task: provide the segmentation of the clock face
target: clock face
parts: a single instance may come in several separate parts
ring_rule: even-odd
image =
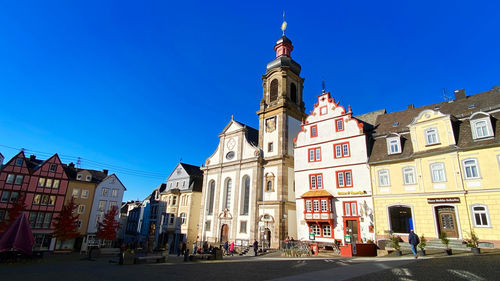
[[[226,154],[226,159],[230,160],[234,158],[235,154],[234,151],[231,151]]]
[[[232,150],[234,147],[236,143],[237,142],[233,139],[235,138],[230,138],[227,143],[227,148],[230,150]]]

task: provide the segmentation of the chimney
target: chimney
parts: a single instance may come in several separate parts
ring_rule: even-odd
[[[454,90],[455,96],[455,100],[465,99],[466,95],[465,93],[465,89]]]
[[[72,162],[67,165],[71,168],[75,168],[75,164]]]
[[[106,175],[108,175],[108,171],[109,173],[108,169],[103,169],[102,172]]]
[[[407,107],[407,109],[414,109],[414,107],[415,109],[414,104],[409,104]]]
[[[30,160],[32,161],[36,160],[36,155],[30,155]]]

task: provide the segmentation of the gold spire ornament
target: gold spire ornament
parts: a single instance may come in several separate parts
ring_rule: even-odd
[[[285,31],[287,26],[287,22],[285,20],[285,13],[283,10],[283,22],[281,27],[282,33],[283,31],[283,36],[285,35]]]

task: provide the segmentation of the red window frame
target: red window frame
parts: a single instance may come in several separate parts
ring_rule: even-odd
[[[350,151],[350,143],[348,142],[341,142],[343,143],[338,143],[333,145],[333,148],[334,158],[346,158],[351,156]],[[340,147],[341,156],[337,156],[337,146],[341,146]],[[347,149],[348,153],[346,156],[344,153],[344,145],[347,145]]]
[[[328,114],[328,110],[327,106],[324,106],[320,107],[319,113],[320,111],[320,116],[327,115]],[[326,109],[325,113],[322,113],[323,108],[324,109]]]
[[[353,177],[352,170],[342,170],[340,171],[336,171],[335,175],[336,175],[337,188],[348,188],[353,187]],[[350,174],[350,185],[347,185],[346,182],[346,172],[349,172]],[[339,174],[342,173],[343,184],[342,187],[339,183]]]
[[[308,162],[320,162],[321,160],[321,147],[314,147],[316,148],[312,148],[308,149]],[[313,160],[311,160],[311,151],[313,151]],[[319,152],[319,160],[318,157],[318,150]]]
[[[317,173],[319,174],[310,174],[309,177],[310,190],[323,189],[324,185],[323,179],[322,175],[324,175],[321,173]],[[318,177],[320,178],[321,185],[319,188],[318,183]],[[312,182],[312,178],[314,178],[314,183],[315,187],[313,189]]]
[[[313,213],[313,203],[311,199],[306,199],[308,200],[304,200],[304,212],[307,213]],[[309,202],[311,207],[309,211],[307,209],[307,203]]]
[[[335,119],[335,128],[336,132],[344,131],[344,128],[345,126],[343,118],[337,118],[339,119]],[[343,128],[339,129],[338,122],[339,121],[343,122],[342,123],[341,127]]]
[[[344,201],[343,204],[343,212],[344,216],[349,217],[357,217],[359,216],[357,204],[357,201]],[[354,215],[353,216],[352,207],[354,203],[356,214]],[[350,206],[349,207],[349,214],[346,214],[346,205]]]
[[[310,136],[311,138],[316,137],[318,136],[318,132],[317,125],[312,125],[311,127]],[[313,129],[315,129],[315,134],[313,134]]]

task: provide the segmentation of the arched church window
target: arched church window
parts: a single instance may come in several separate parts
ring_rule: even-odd
[[[230,209],[231,205],[231,193],[232,181],[229,177],[226,181],[225,190],[225,196],[224,205],[224,209]]]
[[[276,101],[278,97],[278,81],[277,79],[273,79],[270,85],[270,102]]]
[[[209,184],[209,190],[207,206],[208,215],[212,215],[213,213],[214,207],[214,203],[215,185],[215,181],[211,180]]]
[[[250,183],[250,178],[247,176],[245,176],[243,180],[243,184],[242,201],[241,209],[240,214],[243,215],[248,215],[249,211],[249,203]]]
[[[272,181],[267,181],[266,190],[267,191],[269,192],[272,191]]]
[[[296,83],[291,83],[290,88],[290,97],[292,101],[292,102],[297,103],[297,88],[295,84]]]

